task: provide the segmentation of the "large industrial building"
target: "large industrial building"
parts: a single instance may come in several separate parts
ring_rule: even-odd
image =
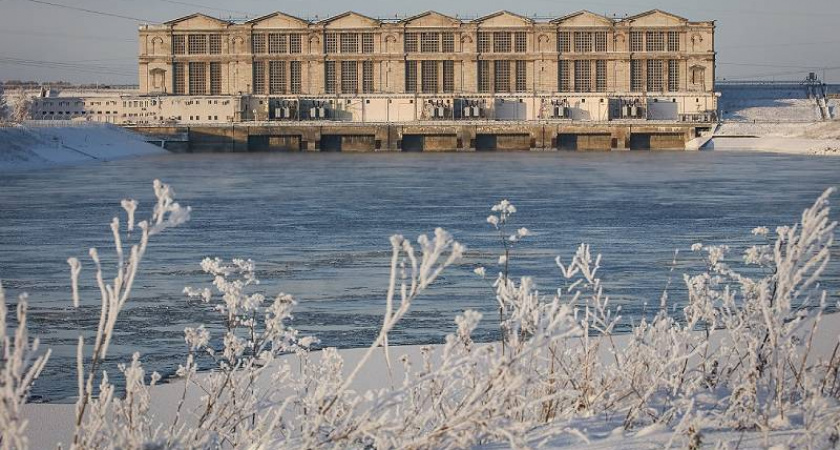
[[[601,150],[685,148],[685,144],[710,129],[717,118],[718,99],[715,90],[715,22],[695,22],[657,9],[631,17],[611,18],[584,11],[551,20],[529,18],[505,11],[469,21],[431,12],[400,20],[378,20],[351,12],[320,21],[308,21],[278,12],[248,21],[233,22],[196,14],[158,25],[142,25],[139,30],[139,92],[74,98],[45,96],[35,103],[35,119],[76,119],[128,125],[160,139],[162,145],[187,151],[320,150],[364,151],[506,149],[588,149]]]
[[[341,119],[366,122],[472,118],[524,120],[552,119],[603,120],[634,118],[710,121],[716,109],[714,22],[694,22],[657,10],[617,20],[585,11],[552,20],[535,20],[505,11],[467,22],[431,11],[399,21],[383,21],[350,12],[315,23],[278,12],[240,24],[196,14],[159,25],[145,25],[140,28],[139,80],[141,96],[238,97],[241,110],[233,114],[235,121],[277,119]]]

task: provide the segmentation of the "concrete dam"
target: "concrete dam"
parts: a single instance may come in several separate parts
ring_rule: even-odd
[[[547,122],[498,123],[484,121],[475,123],[459,122],[427,124],[419,123],[394,124],[390,123],[329,123],[325,122],[212,124],[202,125],[132,126],[128,128],[145,136],[146,140],[174,152],[434,152],[483,151],[552,151],[685,150],[687,142],[711,130],[710,124],[637,122],[585,123],[566,123],[562,124]]]

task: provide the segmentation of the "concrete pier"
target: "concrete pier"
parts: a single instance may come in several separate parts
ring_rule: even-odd
[[[687,142],[709,130],[710,125],[690,123],[661,123],[648,121],[602,122],[589,124],[577,122],[474,122],[442,122],[420,124],[315,122],[275,123],[246,123],[222,125],[136,126],[128,128],[146,136],[147,140],[174,152],[369,152],[393,152],[406,151],[423,152],[560,150],[569,151],[676,150],[685,150]]]

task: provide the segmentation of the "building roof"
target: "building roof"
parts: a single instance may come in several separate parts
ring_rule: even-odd
[[[581,10],[546,22],[545,18],[536,19],[504,10],[498,11],[476,19],[467,21],[431,10],[402,19],[378,19],[363,15],[353,11],[349,11],[318,21],[304,19],[278,11],[249,20],[243,22],[221,19],[201,13],[196,13],[166,22],[162,25],[171,26],[195,19],[202,19],[223,26],[228,26],[237,23],[241,23],[254,25],[273,18],[283,18],[308,26],[315,24],[324,26],[343,19],[355,17],[372,26],[379,26],[385,23],[392,23],[407,24],[420,19],[432,17],[448,21],[453,24],[474,23],[478,24],[505,16],[519,20],[524,24],[534,24],[535,22],[557,24],[583,16],[587,16],[611,24],[623,23],[628,24],[647,17],[658,15],[666,17],[675,22],[686,23],[694,23],[683,17],[657,9],[654,9],[621,19],[612,18],[587,10]]]
[[[566,15],[550,21],[549,23],[554,24],[562,22],[583,15],[593,16],[595,18],[602,20],[611,24],[614,23],[614,20],[608,17],[592,12],[588,10],[582,10]]]
[[[351,17],[357,17],[371,22],[377,24],[381,24],[381,21],[358,13],[354,11],[348,11],[341,14],[322,20],[317,24],[325,25],[344,18]]]
[[[198,18],[202,18],[208,20],[214,21],[220,24],[225,25],[230,25],[234,23],[232,22],[220,19],[200,13],[195,13],[190,15],[169,21],[164,23],[166,25],[172,25],[193,19]]]
[[[445,19],[450,21],[454,23],[461,23],[461,20],[435,11],[430,10],[401,20],[400,19],[399,23],[409,23],[418,19],[426,17],[433,16]]]
[[[253,24],[257,23],[276,17],[282,17],[294,20],[300,22],[304,24],[308,24],[312,23],[307,20],[278,11],[250,20],[244,23]]]
[[[659,15],[663,15],[682,22],[688,22],[688,19],[680,16],[657,9],[653,9],[648,11],[632,16],[626,18],[621,21],[633,21],[645,17],[658,14]]]
[[[484,22],[491,19],[505,15],[517,18],[525,22],[530,24],[534,22],[533,20],[527,17],[505,10],[501,10],[492,14],[473,20],[474,23],[479,23]]]

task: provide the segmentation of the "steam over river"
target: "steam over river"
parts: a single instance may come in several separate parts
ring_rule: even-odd
[[[131,301],[123,314],[107,368],[112,378],[118,378],[115,363],[129,361],[131,353],[139,351],[147,368],[171,376],[185,352],[182,328],[212,322],[211,331],[218,332],[219,320],[206,306],[188,304],[182,293],[184,286],[207,287],[211,281],[198,267],[203,257],[248,258],[256,260],[261,291],[271,298],[280,291],[294,295],[300,303],[293,324],[305,333],[317,334],[324,346],[354,347],[369,344],[378,329],[383,308],[390,252],[389,236],[397,233],[413,237],[442,226],[469,248],[465,263],[446,272],[444,278],[418,301],[390,341],[397,344],[440,342],[453,328],[453,317],[467,308],[486,313],[481,336],[489,340],[495,337],[495,299],[490,284],[472,273],[479,264],[487,267],[488,279],[496,274],[500,243],[486,220],[492,205],[505,197],[519,208],[511,226],[528,228],[534,233],[512,251],[513,276],[533,276],[543,293],[550,296],[562,281],[554,262],[556,255],[568,260],[582,241],[603,255],[601,274],[606,289],[629,322],[653,311],[670,279],[670,299],[678,306],[683,301],[682,274],[702,271],[702,261],[689,248],[696,242],[731,245],[730,262],[739,267],[743,248],[763,241],[750,235],[753,227],[792,224],[826,187],[840,185],[840,158],[713,153],[388,154],[208,154],[172,155],[98,165],[0,176],[0,276],[12,304],[20,293],[29,292],[32,311],[31,332],[55,353],[35,389],[36,398],[52,401],[65,400],[75,392],[75,344],[79,329],[96,330],[99,298],[87,249],[96,245],[105,259],[106,275],[114,274],[109,224],[123,198],[139,199],[138,220],[150,214],[153,179],[158,178],[174,186],[179,201],[194,208],[190,223],[153,238]],[[83,308],[72,309],[67,257],[82,259]],[[827,281],[836,302],[840,258],[835,256]]]

